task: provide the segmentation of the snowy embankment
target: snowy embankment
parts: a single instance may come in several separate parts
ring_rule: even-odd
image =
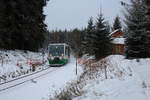
[[[107,79],[105,79],[105,72],[103,68],[101,69],[99,68],[92,77],[93,78],[88,79],[85,80],[86,84],[82,89],[82,95],[74,98],[73,100],[134,100],[132,99],[139,100],[150,100],[150,59],[140,59],[140,63],[135,60],[128,60],[123,58],[125,57],[118,55],[113,55],[106,58],[105,59],[107,62]],[[102,62],[98,62],[94,64],[92,65],[95,65],[102,64],[100,63]]]
[[[50,98],[50,95],[55,95],[55,91],[58,91],[63,88],[68,84],[74,80],[77,80],[76,69],[76,59],[73,57],[72,56],[69,62],[69,63],[62,67],[54,68],[49,68],[46,72],[42,72],[43,75],[39,77],[38,76],[40,75],[37,75],[33,77],[28,77],[27,80],[29,81],[27,81],[22,84],[16,86],[7,90],[3,91],[0,92],[0,98],[3,100],[46,100]],[[13,68],[15,72],[17,69],[18,71],[19,72],[26,71],[26,67],[28,69],[30,69],[30,66],[25,62],[28,62],[28,58],[37,59],[42,59],[41,53],[34,53],[32,52],[24,53],[21,51],[6,51],[8,52],[3,52],[3,56],[4,54],[6,56],[2,68],[2,73],[6,73],[7,74],[14,71],[10,70]],[[20,69],[16,64],[18,60],[22,60],[19,63],[23,68]],[[78,75],[80,75],[82,71],[80,66],[78,69]],[[34,78],[34,80],[30,80],[30,78]],[[39,66],[38,69],[39,67],[43,68],[44,64],[43,66]],[[8,62],[6,61],[9,60]],[[6,67],[8,68],[3,68]],[[21,70],[23,71],[20,71]]]
[[[27,51],[26,53],[22,51],[18,51],[19,50],[15,51],[0,51],[0,92],[2,91],[23,83],[40,76],[50,71],[46,69],[50,68],[45,63],[41,63],[46,60],[46,54],[44,59],[44,55],[43,57],[41,53],[36,53]],[[33,69],[33,63],[35,67],[35,68],[34,72]]]
[[[43,60],[42,54],[40,53],[36,53],[27,51],[26,53],[22,51],[17,50],[15,51],[11,51],[7,50],[9,51],[0,51],[0,75],[6,75],[6,76],[10,74],[14,74],[12,73],[15,72],[15,74],[19,74],[23,71],[26,71],[30,69],[31,67],[31,66],[30,62],[34,60],[35,61],[39,61],[39,62]],[[46,59],[45,57],[44,59]]]

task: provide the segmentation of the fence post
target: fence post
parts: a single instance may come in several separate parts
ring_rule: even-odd
[[[1,56],[0,54],[1,61],[1,65],[3,68],[3,62],[4,64],[3,58],[2,54]]]
[[[76,58],[76,76],[77,74],[77,56]]]

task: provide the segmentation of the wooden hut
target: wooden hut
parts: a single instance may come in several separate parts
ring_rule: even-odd
[[[125,51],[125,42],[124,44],[125,38],[123,36],[123,32],[120,30],[117,30],[113,31],[110,35],[112,39],[113,49],[112,50],[112,54],[119,54],[123,55]]]

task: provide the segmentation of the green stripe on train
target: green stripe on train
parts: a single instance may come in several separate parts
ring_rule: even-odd
[[[56,61],[57,60],[50,60],[49,58],[49,64],[59,64],[63,65],[67,63],[68,61],[68,59],[60,59]]]

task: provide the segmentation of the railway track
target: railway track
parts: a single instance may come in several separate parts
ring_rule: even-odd
[[[56,68],[48,67],[44,69],[30,74],[20,77],[17,78],[6,82],[0,84],[0,92],[4,91],[17,86],[23,84],[27,82],[35,79],[43,76],[57,70],[59,68]]]

